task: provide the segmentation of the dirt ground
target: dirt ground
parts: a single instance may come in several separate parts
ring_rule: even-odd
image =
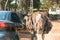
[[[53,26],[51,30],[48,34],[45,34],[45,40],[60,40],[60,21],[53,21],[51,22]]]
[[[44,34],[45,36],[44,40],[60,40],[60,21],[51,21],[51,22],[53,26],[51,30],[48,34]],[[20,40],[31,40],[31,36],[32,35],[28,34],[23,35],[25,34],[21,34],[23,37],[19,36],[20,38]],[[27,36],[28,37],[26,37],[26,36]],[[30,36],[30,37],[29,38],[29,36]],[[25,37],[24,37],[24,36],[25,36]]]

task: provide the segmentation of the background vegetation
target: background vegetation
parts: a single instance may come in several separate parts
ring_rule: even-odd
[[[0,0],[0,10],[12,10],[16,11],[16,10],[20,9],[26,12],[30,9],[30,6],[31,0],[15,0],[15,1],[16,2],[12,4],[10,3],[14,1],[14,0]],[[32,5],[33,8],[31,9],[38,9],[36,10],[41,9],[49,9],[51,7],[53,7],[51,6],[55,3],[54,2],[59,6],[60,6],[60,0],[43,0],[43,5],[40,1],[42,0],[32,0],[33,2],[33,7]]]

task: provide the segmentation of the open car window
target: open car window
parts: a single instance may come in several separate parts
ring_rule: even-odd
[[[12,12],[11,15],[11,21],[13,22],[20,23],[20,21],[18,15],[16,13]]]

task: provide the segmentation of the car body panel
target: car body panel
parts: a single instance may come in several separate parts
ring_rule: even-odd
[[[12,36],[15,37],[16,31],[15,30],[16,27],[20,27],[22,24],[20,23],[20,21],[17,15],[16,12],[12,12],[12,11],[0,11],[0,23],[3,22],[6,24],[6,27],[5,28],[0,28],[0,39],[2,38],[2,39],[4,39],[4,37],[7,37],[7,35],[9,36],[10,35],[10,37],[12,37]],[[17,17],[15,17],[15,14]],[[13,38],[10,38],[12,40]],[[13,34],[13,32],[15,33]],[[8,34],[10,34],[8,35]],[[16,19],[16,20],[15,19]],[[13,34],[13,35],[12,34]],[[18,34],[17,34],[18,35]]]

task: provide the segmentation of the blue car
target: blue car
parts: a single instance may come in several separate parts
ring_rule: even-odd
[[[15,13],[17,12],[7,11],[0,11],[0,40],[19,40],[19,38],[18,33],[17,33],[15,28],[21,27],[21,22],[17,14]]]

